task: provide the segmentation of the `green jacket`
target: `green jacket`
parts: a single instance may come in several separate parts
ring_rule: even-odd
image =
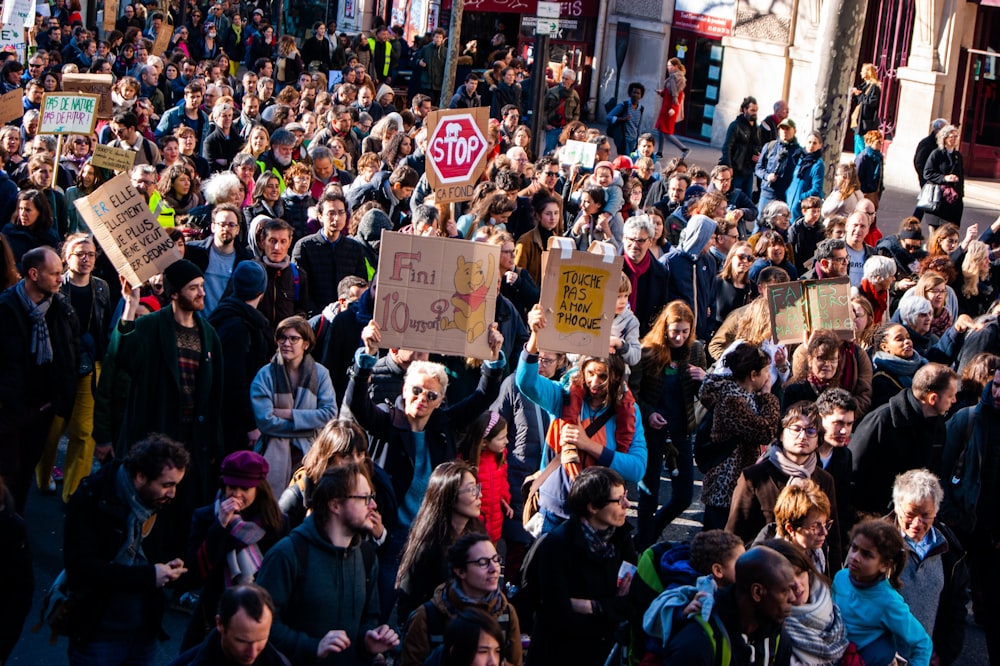
[[[202,506],[214,498],[217,482],[212,470],[224,455],[222,424],[223,360],[221,343],[213,327],[201,316],[194,317],[201,334],[202,349],[195,393],[195,408],[190,437],[184,436],[184,427],[179,421],[181,390],[175,325],[172,307],[167,307],[133,322],[119,322],[112,338],[112,344],[117,346],[115,357],[117,368],[127,372],[131,379],[123,421],[116,448],[116,455],[123,458],[131,445],[151,432],[166,434],[183,442],[191,456],[191,463],[186,472],[184,486],[196,492],[184,498],[184,505]]]
[[[571,122],[579,120],[581,108],[580,98],[575,88],[566,89],[561,83],[546,91],[544,103],[545,122],[556,127],[562,127]],[[564,111],[561,118],[558,114],[558,108],[563,99],[565,99]]]

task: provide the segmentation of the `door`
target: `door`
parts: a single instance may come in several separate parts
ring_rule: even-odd
[[[667,58],[678,57],[686,68],[687,87],[685,91],[684,120],[677,125],[677,134],[707,141],[711,139],[713,119],[720,94],[721,74],[724,48],[720,40],[710,38],[684,31],[672,30],[671,50]]]

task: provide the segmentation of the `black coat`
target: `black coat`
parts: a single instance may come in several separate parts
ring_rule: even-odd
[[[309,313],[318,313],[329,304],[336,301],[338,284],[343,278],[351,275],[367,279],[364,247],[354,239],[342,234],[336,243],[330,243],[321,230],[303,238],[294,245],[291,259],[310,276],[306,301]]]
[[[865,87],[857,97],[857,101],[860,107],[858,122],[857,133],[863,137],[868,131],[879,129],[879,120],[878,115],[881,93],[881,86],[874,83],[864,83]]]
[[[580,519],[571,518],[544,537],[534,555],[537,567],[529,584],[538,585],[540,604],[535,615],[531,651],[532,663],[547,664],[602,665],[612,645],[615,628],[620,622],[629,619],[630,609],[627,596],[617,596],[617,572],[623,561],[638,562],[628,526],[615,529],[611,539],[615,554],[609,558],[599,558],[590,552],[585,542]],[[602,612],[592,615],[583,615],[571,611],[571,598],[596,600]]]
[[[217,629],[213,629],[202,643],[184,652],[168,665],[171,666],[218,666],[229,663],[227,658],[221,647],[221,637]],[[290,661],[269,642],[253,663],[252,666],[290,666]]]
[[[645,335],[654,323],[660,312],[669,300],[668,281],[668,268],[651,256],[650,267],[638,280],[636,291],[636,306],[633,311],[639,321],[640,331],[640,337]]]
[[[31,607],[34,587],[33,569],[26,524],[21,516],[16,513],[14,498],[7,490],[0,498],[0,565],[0,593],[5,601],[0,605],[0,663],[7,659],[20,637],[23,624]]]
[[[957,150],[951,152],[937,147],[929,156],[925,165],[923,174],[925,181],[941,185],[947,185],[955,190],[958,195],[954,201],[949,203],[943,198],[940,206],[934,215],[941,220],[954,223],[960,225],[964,206],[963,200],[964,194],[964,163],[961,153]],[[948,175],[957,175],[959,181],[948,183],[943,178]]]
[[[919,184],[922,187],[926,180],[924,176],[924,170],[929,156],[937,147],[937,133],[933,131],[930,135],[921,140],[918,144],[915,152],[913,164],[916,172],[918,176]]]
[[[866,415],[857,427],[849,446],[854,458],[854,485],[852,492],[855,508],[860,511],[881,514],[889,506],[894,479],[899,473],[923,467],[940,474],[940,463],[946,435],[943,417],[924,417],[920,404],[910,388],[893,396],[888,402]]]
[[[754,155],[760,153],[762,142],[758,125],[750,123],[742,113],[728,127],[719,163],[730,166],[736,176],[746,176],[754,172],[755,164],[752,159]]]

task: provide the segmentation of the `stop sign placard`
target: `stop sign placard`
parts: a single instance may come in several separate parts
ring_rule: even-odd
[[[432,113],[427,119],[429,130],[426,155],[429,168],[426,172],[437,201],[460,201],[470,199],[475,179],[479,176],[486,161],[487,144],[485,128],[488,121],[488,109],[476,109],[441,111]]]

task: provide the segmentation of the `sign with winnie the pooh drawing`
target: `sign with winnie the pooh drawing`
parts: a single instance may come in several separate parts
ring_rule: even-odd
[[[375,320],[381,328],[381,348],[398,348],[485,359],[491,356],[487,332],[494,320],[499,288],[498,274],[500,249],[497,245],[384,231],[382,235],[376,284]]]

